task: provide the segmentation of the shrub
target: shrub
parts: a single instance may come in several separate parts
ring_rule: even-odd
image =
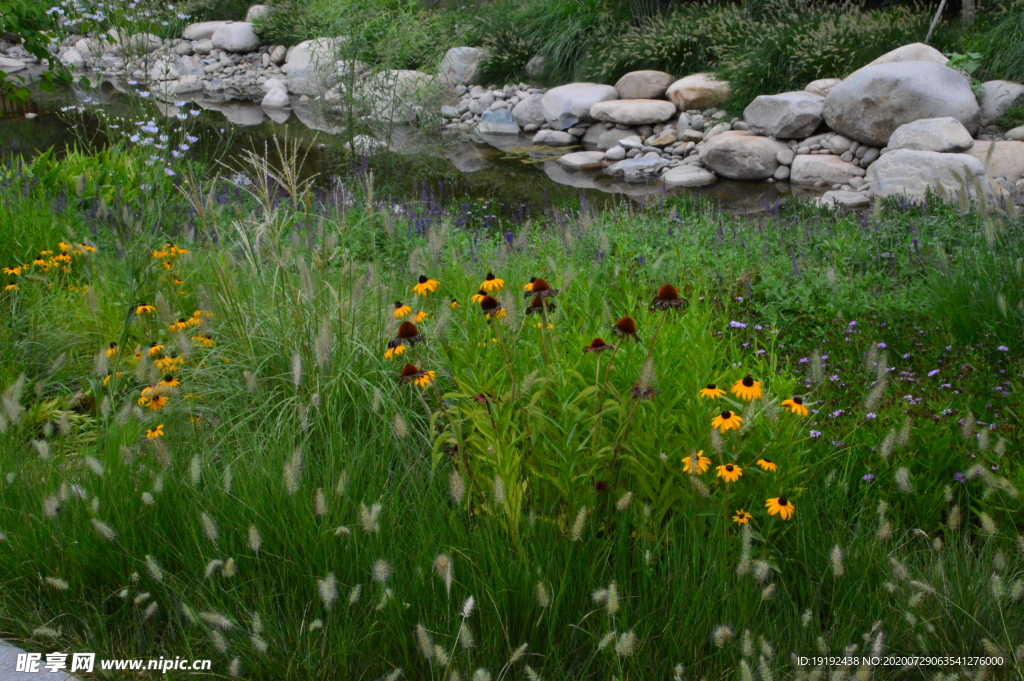
[[[1024,83],[1024,2],[1013,0],[1001,8],[985,21],[981,22],[977,31],[969,40],[972,50],[982,53],[982,64],[978,74],[981,80],[1001,79]]]

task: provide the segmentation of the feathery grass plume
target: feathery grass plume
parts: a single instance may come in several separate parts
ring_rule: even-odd
[[[760,656],[758,663],[758,668],[761,681],[774,681],[774,678],[767,660],[764,656]]]
[[[266,654],[269,647],[267,641],[257,634],[253,634],[250,638],[250,641],[256,651],[262,654]]]
[[[200,519],[204,534],[210,542],[216,544],[218,536],[218,529],[216,524],[212,518],[205,512],[201,512]]]
[[[571,529],[571,542],[582,541],[583,532],[586,526],[589,512],[587,506],[581,506],[577,513]]]
[[[741,641],[741,653],[743,657],[751,657],[755,654],[754,647],[754,642],[752,633],[749,629],[745,629]]]
[[[733,628],[729,625],[722,624],[715,627],[712,633],[712,641],[717,648],[723,648],[727,643],[733,639],[734,635]]]
[[[899,580],[909,580],[909,573],[907,569],[899,560],[894,557],[889,557],[889,563],[894,577]]]
[[[310,634],[323,628],[323,620],[319,619],[315,619],[309,624],[308,631]]]
[[[634,631],[631,630],[621,635],[615,645],[615,653],[621,657],[627,657],[632,656],[635,651],[636,645],[638,641]]]
[[[46,577],[45,580],[46,584],[51,588],[60,591],[64,591],[69,589],[69,585],[68,582],[62,579],[54,577]]]
[[[362,592],[362,584],[357,584],[350,589],[349,596],[349,606],[353,605],[359,602],[361,598]]]
[[[631,504],[634,497],[633,493],[629,491],[625,493],[617,500],[616,505],[617,510],[622,511],[628,509]]]
[[[379,522],[379,517],[382,510],[382,505],[378,502],[367,508],[365,503],[360,502],[359,515],[360,524],[364,531],[371,533],[378,533],[380,529]]]
[[[252,371],[246,370],[243,373],[243,380],[246,390],[251,393],[255,392],[257,388],[257,382],[255,374]]]
[[[761,595],[761,599],[764,601],[772,599],[776,594],[777,589],[776,584],[772,583],[767,586],[762,590]]]
[[[304,454],[301,447],[294,447],[291,458],[284,466],[283,475],[286,492],[290,495],[294,495],[297,491],[300,485],[304,466]]]
[[[771,565],[765,561],[761,560],[755,560],[753,563],[753,573],[756,580],[760,583],[766,583],[771,576]]]
[[[164,573],[154,557],[147,554],[145,557],[147,572],[154,581],[162,582],[164,578]]]
[[[475,647],[476,643],[472,630],[464,620],[460,625],[459,632],[457,637],[459,644],[465,651]]]
[[[684,681],[683,678],[684,668],[682,664],[676,664],[673,670],[673,681]]]
[[[143,619],[147,620],[154,616],[158,610],[159,606],[157,601],[152,601],[146,608],[143,613]]]
[[[442,667],[446,667],[450,662],[447,652],[443,646],[439,645],[434,646],[433,656],[436,664]]]
[[[529,665],[524,665],[524,673],[526,674],[528,681],[541,681],[541,678],[537,672]]]
[[[226,653],[228,649],[228,642],[220,630],[214,629],[208,632],[215,649],[222,654]]]
[[[993,452],[997,457],[1001,457],[1005,455],[1006,450],[1007,446],[1007,441],[1003,437],[999,437],[999,438],[996,444],[993,448]]]
[[[98,534],[104,539],[108,541],[112,541],[117,537],[117,532],[109,525],[96,518],[92,518],[91,521],[93,527]]]
[[[417,624],[415,628],[415,636],[418,648],[422,656],[429,660],[433,657],[434,651],[434,645],[430,634],[422,624]]]
[[[708,498],[710,495],[710,490],[695,474],[691,473],[688,478],[691,485],[699,496],[703,498]]]
[[[526,651],[528,647],[528,643],[524,643],[513,651],[508,661],[507,665],[510,666],[514,664],[520,660],[524,656]]]
[[[340,474],[334,490],[335,496],[343,496],[346,494],[349,483],[349,476],[347,472],[343,470]]]
[[[402,676],[403,672],[402,668],[397,668],[384,676],[379,681],[396,681]]]
[[[914,490],[911,484],[909,469],[906,467],[900,467],[896,472],[894,477],[897,485],[900,491],[905,494],[912,494]]]
[[[495,504],[502,505],[504,504],[506,499],[504,482],[499,473],[493,478],[492,485],[492,499]]]
[[[446,554],[439,554],[434,561],[434,570],[438,577],[444,582],[446,588],[446,592],[450,597],[450,593],[453,580],[453,563],[451,557]]]
[[[60,630],[45,626],[41,626],[33,629],[32,634],[34,636],[48,637],[54,639],[60,638]]]
[[[453,502],[457,505],[461,505],[465,492],[465,488],[464,481],[461,475],[458,471],[453,469],[449,475],[449,494]]]
[[[997,603],[1003,600],[1005,593],[1002,576],[997,573],[992,573],[990,580],[990,586],[992,594]]]
[[[909,443],[912,432],[912,420],[910,416],[906,416],[904,420],[895,443],[901,447],[906,447]]]
[[[472,681],[492,681],[492,677],[490,671],[484,668],[479,668],[474,672],[472,677]]]
[[[843,553],[841,548],[837,543],[833,548],[830,555],[831,569],[834,577],[838,578],[843,576],[845,572],[843,561]]]
[[[813,618],[813,611],[809,608],[804,611],[801,617],[801,626],[804,628],[808,627],[811,622]]]
[[[318,589],[321,600],[326,610],[330,611],[338,596],[337,580],[334,573],[330,572],[325,578],[318,579]]]
[[[313,503],[313,512],[315,517],[324,517],[327,513],[327,503],[323,488],[318,488],[315,493]]]
[[[8,535],[4,532],[0,531],[0,542],[7,541],[8,539]]]
[[[1004,658],[1005,656],[1001,649],[993,642],[989,639],[981,638],[981,644],[987,656],[993,657]]]
[[[337,527],[334,533],[337,537],[347,536],[351,536],[352,532],[347,526],[342,525]]]
[[[198,617],[200,621],[213,628],[223,630],[229,630],[233,629],[235,625],[224,615],[215,611],[199,612]]]
[[[141,496],[141,500],[144,505],[151,506],[155,504],[155,499],[150,492],[143,492]]]
[[[536,600],[539,607],[546,608],[550,606],[550,597],[548,589],[544,582],[540,581],[536,583],[535,592]]]
[[[397,439],[404,439],[408,434],[408,428],[404,419],[400,414],[396,412],[393,419],[393,430]]]
[[[976,419],[973,412],[969,412],[965,418],[961,421],[961,435],[964,440],[970,440],[974,438],[976,431]]]
[[[942,539],[937,535],[933,540],[932,544],[932,548],[934,552],[939,553],[943,550],[944,546]]]
[[[1008,600],[1015,603],[1021,601],[1024,596],[1024,579],[1019,578],[1013,582],[1007,594]]]
[[[333,331],[330,319],[325,318],[320,321],[316,338],[315,347],[315,364],[318,369],[322,369],[330,362],[333,343]]]
[[[250,524],[248,531],[247,540],[248,546],[258,557],[262,543],[262,538],[257,528],[254,524]]]
[[[983,453],[989,449],[990,445],[990,436],[989,431],[985,429],[980,429],[976,437],[977,440],[979,451]]]
[[[989,536],[993,536],[997,534],[998,530],[994,520],[986,512],[981,512],[978,516],[981,527],[982,534]]]
[[[751,668],[747,659],[744,658],[740,660],[740,681],[754,681],[754,676],[753,676]]]
[[[213,559],[208,562],[205,569],[204,574],[204,579],[207,579],[218,570],[224,566],[224,561],[219,559]]]
[[[291,358],[291,379],[293,386],[297,389],[301,383],[303,369],[302,364],[302,357],[298,352],[294,352]]]
[[[605,650],[614,643],[616,639],[617,632],[613,630],[605,634],[599,641],[597,646],[599,650]]]
[[[768,642],[764,637],[759,637],[759,643],[761,654],[765,659],[771,660],[774,655],[774,650]]]
[[[391,576],[392,572],[390,564],[384,559],[378,559],[374,564],[372,570],[373,579],[381,584],[385,584]]]
[[[816,384],[822,381],[824,377],[824,373],[822,355],[820,349],[816,349],[812,352],[808,377],[812,383]]]
[[[236,657],[231,662],[229,666],[228,672],[231,677],[236,678],[240,677],[242,673],[242,667],[240,659]]]
[[[200,456],[196,455],[191,459],[189,471],[190,479],[192,486],[198,486],[201,480],[202,468],[202,462]]]
[[[998,549],[993,557],[993,569],[997,572],[1002,573],[1006,571],[1008,566],[1008,561],[1005,553],[1002,549]]]
[[[869,413],[874,411],[880,403],[883,397],[888,384],[888,378],[886,374],[880,373],[874,383],[863,404],[864,411]],[[881,363],[879,366],[882,367]]]
[[[85,456],[85,463],[94,474],[98,477],[102,477],[105,471],[104,467],[100,461],[94,457],[90,456]]]
[[[890,429],[878,448],[878,452],[883,461],[887,461],[893,450],[897,439],[897,433],[894,429]]]
[[[44,440],[36,439],[32,440],[32,444],[40,459],[45,461],[50,459],[50,449],[48,443]]]

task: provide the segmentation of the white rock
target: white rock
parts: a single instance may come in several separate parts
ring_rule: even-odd
[[[627,150],[634,149],[640,149],[643,145],[643,141],[638,135],[631,133],[626,136],[619,139],[618,144]]]
[[[982,117],[987,121],[991,122],[999,118],[1011,107],[1024,101],[1024,85],[1002,80],[995,80],[982,83],[978,88],[978,99],[981,109]]]
[[[813,201],[816,205],[833,208],[839,207],[852,209],[870,206],[871,202],[871,197],[867,194],[863,192],[839,190],[835,190],[827,192]]]
[[[1010,182],[1016,182],[1024,177],[1024,142],[1011,140],[1003,141],[990,141],[976,140],[973,146],[967,153],[979,160],[986,169],[989,177],[994,178],[1000,177]]]
[[[228,52],[241,53],[253,51],[258,48],[260,43],[259,38],[255,31],[255,27],[252,23],[244,22],[227,23],[216,30],[211,38],[214,47]]]
[[[824,118],[829,127],[847,137],[872,146],[885,146],[892,132],[901,125],[921,119],[951,116],[957,119],[973,134],[980,126],[980,110],[969,83],[960,73],[944,66],[926,62],[893,62],[864,67],[847,78],[825,97],[823,112]]]
[[[592,122],[590,112],[592,107],[599,102],[617,99],[618,95],[614,87],[590,83],[573,83],[549,89],[543,96],[542,105],[546,120],[551,127],[562,130],[575,126],[579,122]]]
[[[552,130],[541,130],[533,137],[532,144],[537,145],[552,146],[556,147],[569,146],[576,144],[576,138],[567,132]]]
[[[667,73],[654,70],[641,70],[631,72],[624,75],[618,80],[614,86],[620,98],[625,99],[660,99],[664,97],[668,87],[675,81],[674,77]]]
[[[721,177],[743,180],[763,180],[773,176],[779,165],[777,159],[778,152],[789,148],[785,143],[754,134],[748,131],[730,131],[720,134],[705,144],[698,155],[703,165]]]
[[[61,62],[74,69],[80,69],[85,67],[85,60],[79,51],[75,47],[70,47],[61,52],[58,58]]]
[[[574,170],[580,170],[598,168],[602,167],[606,156],[604,152],[596,151],[580,151],[567,154],[557,159],[557,162],[567,168]]]
[[[480,122],[477,127],[477,131],[481,134],[504,135],[518,135],[520,131],[519,127],[511,112],[505,109],[502,109],[488,112],[483,115]]]
[[[183,31],[182,37],[186,40],[194,41],[207,39],[211,39],[216,30],[231,22],[227,21],[208,21],[191,24]]]
[[[270,51],[270,61],[276,65],[281,65],[285,62],[287,55],[287,49],[282,45],[277,45]]]
[[[542,103],[543,95],[537,94],[531,94],[514,106],[512,110],[512,114],[518,124],[524,128],[528,125],[534,125],[539,126],[545,123],[545,118]]]
[[[604,152],[605,158],[609,161],[616,162],[624,159],[626,155],[625,149],[622,146],[616,145]]]
[[[865,66],[871,66],[879,64],[902,62],[926,62],[944,66],[948,63],[949,59],[936,49],[923,43],[914,43],[899,47],[879,57]]]
[[[287,91],[282,87],[276,87],[266,92],[261,102],[261,107],[267,109],[280,109],[289,106],[289,96]]]
[[[805,86],[805,91],[825,97],[836,85],[842,82],[842,79],[832,78],[813,80]]]
[[[602,125],[595,125],[588,128],[582,139],[582,143],[588,147],[594,147],[600,150],[608,150],[618,145],[622,139],[636,135],[632,130],[613,127],[609,130]]]
[[[196,55],[208,55],[214,50],[212,40],[208,39],[197,40],[193,45],[193,50]]]
[[[1019,126],[1004,133],[1004,137],[1008,140],[1017,141],[1024,141],[1024,126]]]
[[[659,176],[664,168],[668,167],[669,162],[659,157],[649,157],[643,156],[620,161],[606,168],[604,172],[618,179],[628,182],[645,182]]]
[[[245,22],[250,23],[269,17],[272,11],[271,5],[258,4],[249,7],[246,14]]]
[[[890,150],[899,149],[907,149],[948,153],[960,153],[973,148],[974,141],[971,135],[959,120],[951,117],[923,119],[902,125],[893,132],[887,145]]]
[[[915,201],[925,200],[929,189],[948,198],[958,199],[964,197],[972,201],[982,200],[991,205],[995,197],[982,163],[970,154],[943,154],[935,152],[901,149],[888,152],[868,168],[867,179],[877,197],[902,196]]]
[[[335,63],[343,42],[342,38],[319,38],[305,41],[288,49],[285,63],[281,68],[286,77],[289,92],[302,95],[319,95],[334,83],[329,82],[335,71]]]
[[[790,174],[790,180],[793,184],[800,185],[813,186],[819,182],[823,182],[827,186],[848,183],[851,178],[865,175],[865,171],[857,165],[843,161],[839,157],[832,155],[808,155],[795,156],[792,164]]]
[[[692,165],[682,165],[671,169],[661,177],[667,187],[693,187],[709,185],[717,181],[716,175],[709,170]]]
[[[453,47],[446,52],[438,69],[438,73],[444,83],[451,85],[472,85],[479,82],[481,65],[488,53],[487,49],[474,47]]]
[[[149,33],[139,33],[127,36],[123,44],[123,49],[130,54],[145,54],[154,52],[163,46],[163,41],[156,35]]]
[[[667,97],[682,111],[697,109],[706,109],[722,105],[726,102],[730,94],[730,87],[728,82],[719,80],[710,74],[697,73],[687,76],[674,82],[666,91]]]
[[[26,64],[22,61],[5,57],[0,57],[0,72],[6,73],[8,74],[17,72],[25,68]]]
[[[647,125],[664,122],[676,116],[677,111],[674,104],[663,100],[641,99],[620,99],[600,102],[593,105],[590,110],[590,115],[593,119],[631,126]]]
[[[274,89],[284,89],[287,93],[287,86],[285,80],[277,78],[269,78],[261,84],[261,87],[264,92],[269,92]]]
[[[804,91],[768,95],[759,95],[745,108],[743,117],[750,130],[758,134],[784,139],[801,139],[812,135],[822,122],[822,111],[824,100],[822,96]]]

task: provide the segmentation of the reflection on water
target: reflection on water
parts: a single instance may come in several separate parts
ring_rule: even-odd
[[[235,156],[244,149],[272,147],[274,135],[299,141],[306,153],[303,173],[325,183],[337,175],[345,176],[354,166],[373,171],[375,190],[382,196],[408,197],[423,194],[425,186],[439,200],[472,201],[489,199],[504,211],[522,212],[580,203],[602,206],[621,201],[654,202],[686,193],[709,197],[729,212],[754,213],[785,200],[790,192],[787,184],[720,181],[707,187],[666,189],[660,182],[637,184],[617,181],[599,170],[571,171],[555,161],[568,150],[532,145],[525,136],[486,136],[473,141],[459,141],[426,134],[410,127],[392,129],[387,149],[368,157],[354,155],[341,125],[324,117],[313,102],[293,99],[291,109],[268,111],[253,102],[199,98],[182,97],[188,108],[203,111],[193,122],[199,128],[194,153],[207,160],[221,159],[231,167]],[[157,100],[146,101],[148,114],[141,114],[137,100],[125,95],[122,84],[106,81],[90,89],[68,89],[51,93],[35,90],[28,102],[7,102],[0,118],[0,158],[31,154],[52,147],[59,149],[85,138],[103,144],[98,134],[100,128],[92,115],[73,119],[59,113],[63,107],[79,104],[129,119],[143,115],[175,116],[180,110],[174,104]],[[384,142],[362,135],[353,146],[360,153],[383,148]]]

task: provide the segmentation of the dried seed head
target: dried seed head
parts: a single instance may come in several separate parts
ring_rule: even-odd
[[[392,572],[389,563],[383,559],[378,559],[373,566],[372,573],[374,581],[385,584],[391,576]]]
[[[202,511],[200,518],[204,534],[209,541],[213,543],[216,543],[218,536],[218,529],[212,518],[206,513]]]
[[[254,524],[250,524],[248,531],[248,546],[253,553],[258,555],[262,544],[262,538],[257,528]]]
[[[634,496],[632,492],[626,492],[620,497],[616,503],[616,507],[619,511],[623,511],[629,508]]]
[[[712,641],[717,648],[723,648],[725,644],[732,640],[734,634],[731,626],[725,624],[716,626],[712,633]]]
[[[453,469],[449,476],[449,493],[451,498],[456,505],[461,505],[465,492],[465,487],[463,479],[459,472]]]
[[[582,506],[577,513],[571,529],[571,542],[582,541],[582,537],[588,518],[588,510],[586,506]]]
[[[324,517],[327,513],[327,503],[323,488],[318,488],[315,492],[313,504],[313,512],[315,517]]]
[[[230,494],[233,481],[233,473],[230,464],[226,464],[222,474],[222,489],[225,494]]]
[[[434,653],[434,645],[430,634],[422,624],[417,624],[415,630],[415,636],[418,648],[424,658],[431,659]]]
[[[404,419],[400,414],[396,412],[393,418],[393,429],[395,434],[398,439],[404,439],[408,434],[408,428]]]
[[[226,617],[222,614],[214,611],[202,612],[198,613],[198,618],[207,625],[216,629],[225,630],[230,630],[234,628],[234,624]]]
[[[451,588],[453,580],[453,564],[451,558],[446,554],[440,554],[435,558],[434,563],[435,573],[441,578],[445,585],[447,594],[450,595]]]
[[[550,606],[550,596],[547,588],[543,581],[538,581],[535,588],[536,596],[536,600],[539,607],[546,608]]]
[[[845,571],[843,563],[843,555],[841,547],[837,544],[833,548],[830,555],[831,569],[835,578],[842,577]]]
[[[60,591],[64,591],[69,589],[69,585],[68,582],[62,579],[54,577],[46,577],[45,580],[46,584],[51,588]]]
[[[616,637],[617,633],[614,630],[609,632],[602,637],[598,643],[598,650],[605,650],[615,642]]]
[[[337,580],[334,573],[330,572],[325,578],[318,579],[318,589],[321,600],[326,610],[331,610],[338,596]]]
[[[98,534],[104,539],[108,541],[113,541],[117,535],[116,531],[111,527],[105,523],[95,518],[91,518],[91,523]]]
[[[463,619],[466,619],[470,617],[476,606],[475,598],[471,595],[464,601],[462,609],[460,614]]]
[[[369,509],[364,503],[360,503],[359,514],[360,523],[364,531],[371,533],[378,533],[380,529],[379,522],[379,517],[382,510],[382,505],[378,502],[373,504]]]
[[[982,533],[989,536],[994,536],[998,531],[997,527],[993,519],[986,512],[982,512],[978,515],[981,526]]]
[[[910,475],[908,467],[901,467],[896,471],[895,478],[896,484],[901,492],[907,494],[913,493],[913,488],[910,481]]]
[[[222,568],[224,564],[224,561],[219,559],[213,559],[208,562],[205,569],[204,574],[204,579],[207,579],[218,570]]]
[[[201,458],[197,455],[192,458],[190,462],[190,481],[193,486],[198,486],[201,480],[202,466]]]
[[[635,651],[637,642],[637,638],[634,632],[631,630],[620,636],[616,644],[615,649],[616,654],[622,657],[627,657],[632,656]]]
[[[352,605],[358,603],[361,598],[362,592],[362,585],[358,584],[350,589],[349,598],[349,604]]]
[[[221,572],[222,576],[226,578],[232,578],[236,575],[237,569],[237,565],[235,559],[232,557],[226,560],[223,568]]]
[[[149,555],[145,555],[145,559],[147,571],[153,580],[159,582],[163,581],[164,574],[156,560],[156,559]]]
[[[524,655],[528,647],[528,643],[524,643],[513,651],[507,664],[510,666],[514,664],[520,660]]]
[[[763,589],[761,595],[762,600],[769,600],[773,598],[776,594],[777,587],[773,582]]]

